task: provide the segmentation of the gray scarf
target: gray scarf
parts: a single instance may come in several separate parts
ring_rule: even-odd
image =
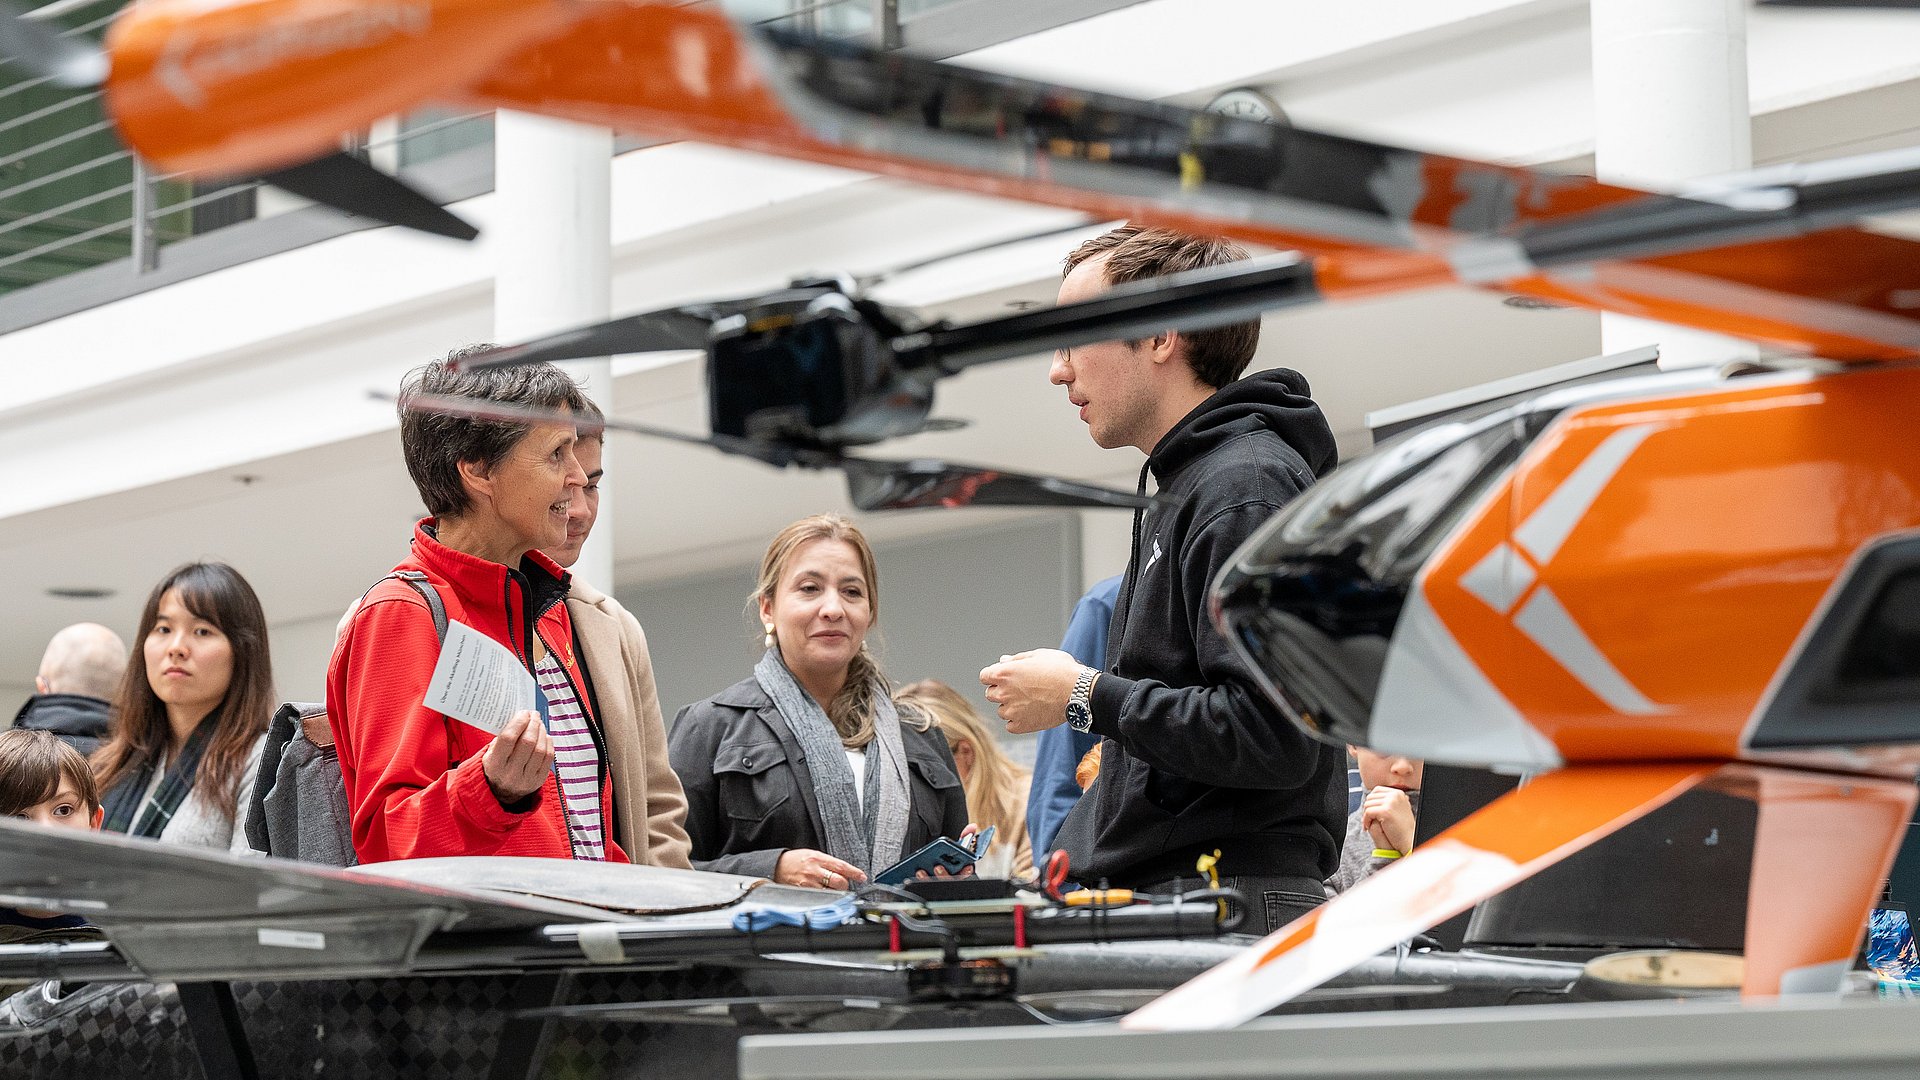
[[[798,684],[775,650],[769,649],[755,667],[756,680],[774,703],[804,752],[822,823],[826,853],[862,868],[869,876],[901,859],[911,802],[906,760],[898,715],[885,686],[876,687],[875,737],[866,748],[863,800],[855,799],[855,781],[841,737],[819,704]]]

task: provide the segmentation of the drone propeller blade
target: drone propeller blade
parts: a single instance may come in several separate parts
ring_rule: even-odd
[[[606,416],[601,422],[604,428],[708,447],[755,459],[777,467],[840,468],[847,474],[851,501],[862,511],[969,506],[1028,506],[1133,508],[1151,506],[1157,499],[1076,481],[953,464],[931,459],[889,460],[849,457],[830,450],[755,441],[720,435],[697,435]],[[416,411],[519,423],[573,423],[575,418],[568,411],[510,405],[457,396],[422,394],[407,398],[402,407]],[[399,399],[385,391],[371,391],[372,399],[399,403]]]
[[[803,304],[831,290],[812,286],[777,291],[756,296],[695,303],[639,314],[560,332],[528,342],[475,353],[461,360],[457,366],[465,370],[547,362],[552,363],[631,353],[705,349],[712,323],[750,310],[788,303]]]
[[[1090,300],[1034,310],[958,326],[936,326],[894,340],[900,365],[909,370],[932,364],[949,375],[974,365],[1105,341],[1148,337],[1170,328],[1191,331],[1256,319],[1262,311],[1320,301],[1313,264],[1295,255],[1276,255],[1120,285]]]
[[[57,86],[70,89],[82,89],[96,86],[104,81],[109,69],[109,62],[104,51],[88,42],[60,36],[56,31],[32,21],[12,4],[0,2],[0,57],[14,61]]]
[[[836,463],[834,455],[821,451],[775,444],[765,444],[723,435],[700,435],[612,417],[602,417],[599,427],[692,445],[703,446],[756,459],[780,467],[796,464],[816,468],[830,467]],[[576,416],[564,410],[519,406],[454,395],[417,394],[402,402],[393,394],[383,391],[369,391],[370,398],[399,405],[412,411],[516,423],[576,423]]]
[[[476,353],[458,362],[460,368],[469,370],[591,358],[641,352],[704,349],[711,321],[687,309],[673,308],[639,314],[560,332],[528,342]]]
[[[336,153],[258,176],[262,181],[309,200],[355,215],[458,240],[473,240],[479,230],[416,189],[360,159],[345,153]]]
[[[831,462],[846,473],[851,501],[862,511],[977,506],[1033,506],[1111,508],[1143,508],[1155,503],[1152,497],[1060,478],[1032,475],[926,459],[902,460],[838,457]]]
[[[372,399],[393,403],[411,411],[514,423],[576,423],[577,417],[565,410],[513,405],[456,395],[418,394],[403,400],[386,391],[369,391]],[[737,452],[734,447],[724,444],[742,441],[708,437],[604,416],[599,425],[610,430],[619,430],[691,444],[708,445]]]
[[[1099,223],[1095,218],[1083,217],[1072,223],[947,251],[858,276],[856,280],[862,287],[870,287],[893,278],[945,262],[1031,241],[1055,237],[1085,230]]]

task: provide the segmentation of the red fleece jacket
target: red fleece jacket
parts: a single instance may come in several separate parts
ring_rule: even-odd
[[[425,707],[422,703],[440,648],[429,607],[410,585],[390,578],[368,593],[337,642],[330,662],[326,695],[328,714],[346,784],[355,850],[361,863],[446,856],[499,855],[572,858],[572,848],[553,774],[530,800],[510,811],[499,803],[482,772],[481,756],[493,736]],[[567,573],[542,555],[532,551],[516,571],[439,545],[427,520],[416,529],[411,555],[395,569],[421,571],[438,592],[448,619],[470,626],[512,650],[532,670],[534,652],[527,637],[530,627],[565,667],[584,711],[591,713],[591,700],[575,651],[566,605]],[[598,736],[598,718],[589,716],[602,748],[601,798],[609,861],[629,861],[611,839],[613,814],[603,741]]]

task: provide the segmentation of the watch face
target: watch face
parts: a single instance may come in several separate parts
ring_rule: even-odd
[[[1067,723],[1073,730],[1084,733],[1090,730],[1092,716],[1090,708],[1085,704],[1078,701],[1072,701],[1067,705],[1066,710]]]
[[[1287,123],[1285,113],[1277,102],[1265,92],[1252,88],[1237,88],[1220,93],[1207,106],[1207,111],[1240,119],[1247,119],[1270,123]]]

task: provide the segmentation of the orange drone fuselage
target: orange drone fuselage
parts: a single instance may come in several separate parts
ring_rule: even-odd
[[[1831,374],[1754,377],[1672,394],[1598,403],[1553,423],[1463,527],[1437,550],[1418,579],[1426,606],[1498,695],[1555,756],[1541,761],[1516,738],[1510,763],[1546,766],[1575,762],[1695,759],[1795,760],[1842,769],[1906,769],[1920,763],[1920,746],[1760,750],[1751,745],[1770,691],[1796,656],[1843,571],[1870,542],[1920,527],[1920,454],[1914,453],[1908,404],[1920,398],[1920,370],[1904,367]],[[1447,759],[1444,745],[1409,746],[1378,727],[1376,737],[1409,753]],[[1907,732],[1886,731],[1884,741],[1920,740],[1920,720]]]

